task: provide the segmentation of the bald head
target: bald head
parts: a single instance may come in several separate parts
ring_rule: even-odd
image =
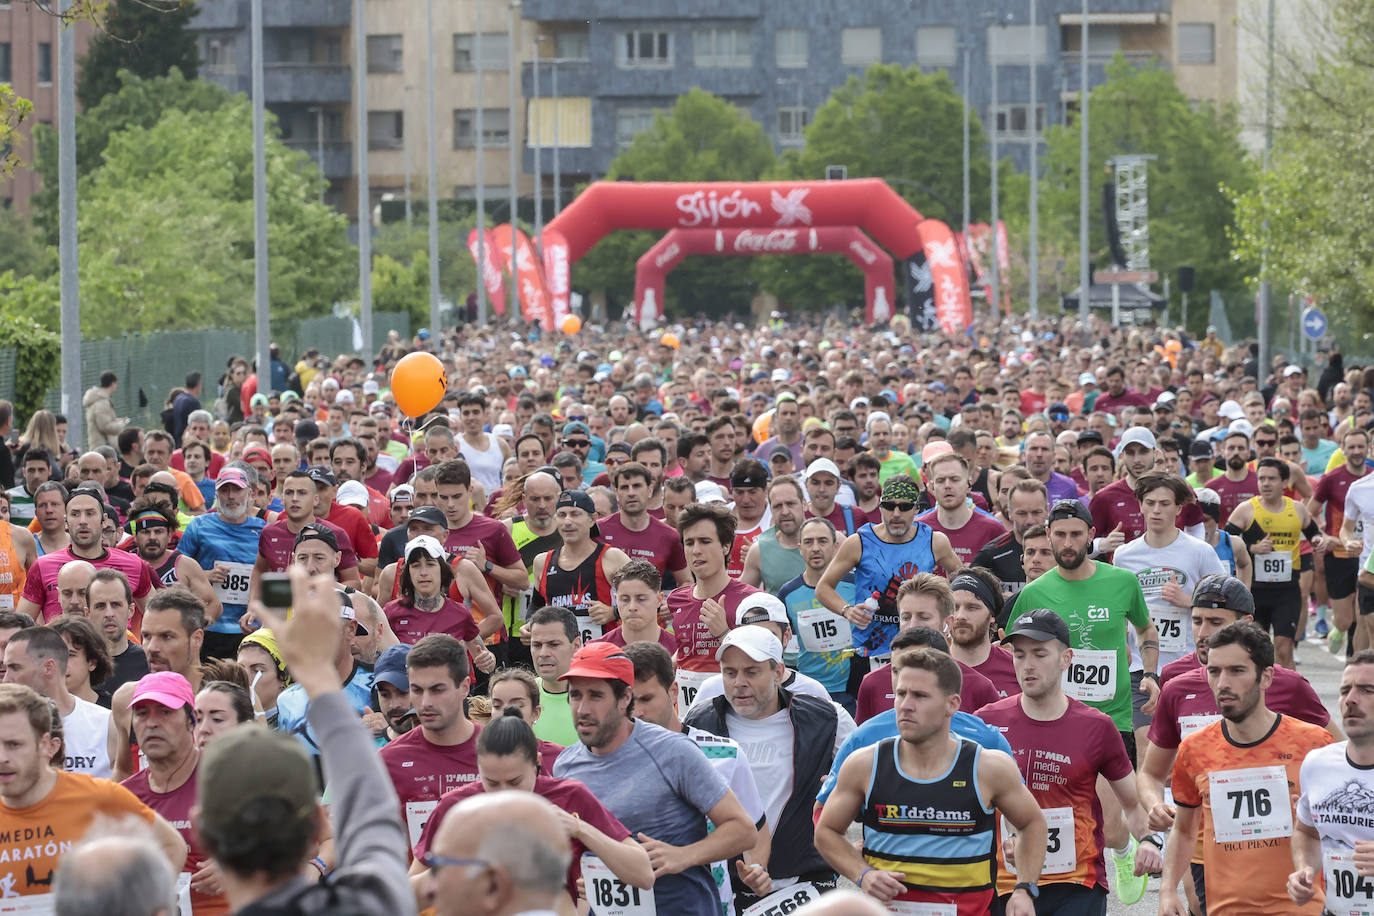
[[[149,483],[160,483],[168,485],[175,488],[179,486],[175,476],[168,471],[160,471],[153,474],[149,479]]]
[[[439,916],[464,916],[471,913],[498,916],[554,907],[564,887],[571,856],[569,839],[560,822],[558,809],[538,795],[520,792],[501,792],[472,796],[448,811],[436,834],[432,852],[443,857],[480,859],[487,872],[487,880],[475,881],[481,873],[469,868],[442,868],[431,872],[431,889]]]
[[[84,617],[89,616],[89,607],[87,601],[87,591],[96,571],[95,567],[85,560],[75,559],[64,564],[58,573],[57,580],[60,605],[63,613]]]
[[[78,460],[78,474],[81,482],[90,482],[103,485],[107,475],[107,464],[105,458],[99,452],[91,451],[83,454]]]
[[[122,823],[111,829],[112,834],[116,829],[125,835],[109,835],[84,840],[63,856],[58,870],[53,896],[54,913],[58,916],[81,916],[97,912],[157,915],[176,913],[176,877],[165,854],[147,830]]]

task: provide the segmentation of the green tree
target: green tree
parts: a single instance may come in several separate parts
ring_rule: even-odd
[[[735,105],[698,88],[678,98],[673,110],[658,117],[651,128],[638,134],[630,146],[613,161],[606,178],[645,181],[757,181],[774,162],[774,150],[763,128]],[[665,296],[678,312],[745,310],[755,290],[746,258],[692,258],[682,264],[668,279]],[[663,234],[621,231],[607,236],[574,266],[573,285],[581,289],[602,289],[625,306],[633,298],[635,261]]]
[[[12,271],[21,276],[44,272],[50,268],[51,259],[30,219],[12,209],[0,209],[0,273]]]
[[[881,64],[851,78],[822,104],[806,131],[804,148],[787,151],[767,177],[772,179],[815,180],[824,178],[827,165],[845,165],[849,178],[876,177],[887,179],[892,188],[924,216],[939,219],[958,229],[962,219],[962,134],[963,102],[945,71],[932,74],[894,64]],[[754,258],[753,273],[759,284],[791,307],[819,307],[839,303],[863,305],[863,274],[843,257],[778,257]],[[990,168],[985,151],[985,138],[976,111],[970,111],[970,193],[973,218],[987,220]],[[1003,168],[1007,179],[1013,174],[1009,164]]]
[[[78,63],[77,98],[83,110],[93,109],[108,95],[119,91],[124,81],[123,70],[144,78],[162,77],[175,70],[192,80],[198,75],[199,55],[194,36],[186,28],[195,10],[190,0],[114,0],[106,13],[102,29],[93,37],[86,53]]]
[[[1267,251],[1269,280],[1316,298],[1341,338],[1351,331],[1368,336],[1374,326],[1368,303],[1374,299],[1374,241],[1367,228],[1366,203],[1374,193],[1374,175],[1368,170],[1374,132],[1367,115],[1374,103],[1374,4],[1352,0],[1333,0],[1326,27],[1332,31],[1327,54],[1305,59],[1306,67],[1284,81],[1275,133],[1272,168],[1254,187],[1233,189],[1238,214],[1234,234],[1237,256],[1256,266]],[[1259,280],[1258,269],[1249,278]]]
[[[133,127],[111,135],[101,167],[81,181],[80,222],[83,332],[95,338],[138,330],[251,326],[253,293],[252,131],[249,99],[236,95],[216,111],[169,111],[153,127]],[[328,313],[333,304],[354,294],[356,251],[346,238],[346,218],[317,201],[323,176],[304,153],[288,149],[276,139],[273,123],[267,147],[270,294],[274,319],[293,319]]]
[[[418,310],[412,308],[412,317],[421,319],[415,327],[429,325],[428,296],[429,284],[428,275],[429,267],[427,218],[421,206],[415,214],[415,222],[409,226],[403,221],[383,224],[373,237],[372,250],[375,258],[386,257],[406,268],[418,279],[422,293]],[[461,306],[469,293],[475,289],[476,265],[467,247],[467,235],[476,223],[472,215],[460,220],[444,220],[441,213],[439,228],[440,296]],[[384,311],[376,302],[377,292],[376,279],[377,267],[374,259],[374,310]]]
[[[1231,289],[1241,284],[1246,265],[1233,259],[1227,233],[1235,219],[1234,206],[1223,187],[1247,189],[1253,186],[1256,170],[1239,141],[1235,113],[1192,101],[1179,90],[1172,73],[1156,65],[1132,66],[1119,54],[1107,67],[1108,81],[1091,91],[1089,154],[1091,226],[1090,252],[1099,269],[1108,266],[1107,246],[1099,199],[1108,159],[1118,155],[1149,154],[1158,157],[1148,163],[1151,267],[1164,275],[1185,264],[1195,267],[1199,289]],[[1040,197],[1041,263],[1072,246],[1078,236],[1080,130],[1078,121],[1046,130],[1044,168]],[[1205,309],[1196,309],[1196,325],[1206,324]]]
[[[184,76],[180,70],[174,69],[164,75],[145,78],[126,70],[119,72],[120,89],[104,96],[98,105],[84,110],[76,119],[76,158],[78,177],[83,177],[101,166],[103,154],[113,133],[133,127],[153,127],[168,110],[217,112],[230,98],[228,91],[214,84]],[[34,132],[36,158],[35,167],[42,179],[41,189],[32,197],[35,221],[48,244],[57,245],[58,163],[56,131],[49,125],[38,125]]]

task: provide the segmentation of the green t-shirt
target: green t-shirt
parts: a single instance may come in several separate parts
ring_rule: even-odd
[[[555,693],[547,692],[540,678],[541,703],[542,707],[540,717],[533,727],[534,734],[539,739],[566,747],[576,744],[580,741],[571,716],[569,701],[569,692]]]
[[[889,453],[888,458],[881,461],[880,476],[880,484],[895,475],[904,473],[916,478],[918,474],[918,466],[910,455],[893,449]]]
[[[1195,489],[1203,488],[1209,485],[1211,480],[1223,473],[1214,469],[1213,472],[1207,480],[1200,480],[1196,472],[1188,474],[1185,479],[1186,483]]]
[[[1075,657],[1065,678],[1065,692],[1110,715],[1121,732],[1132,731],[1132,709],[1126,629],[1127,622],[1143,628],[1150,623],[1147,605],[1137,577],[1131,572],[1097,561],[1094,575],[1083,581],[1066,581],[1055,568],[1025,586],[1017,596],[1014,614],[1008,622],[1008,633],[1015,620],[1031,609],[1050,608],[1064,619],[1070,631]]]

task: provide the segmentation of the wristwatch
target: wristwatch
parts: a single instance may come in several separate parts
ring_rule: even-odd
[[[1019,882],[1014,886],[1014,890],[1024,890],[1030,896],[1032,900],[1038,900],[1040,895],[1038,884],[1029,882]]]
[[[494,568],[494,563],[489,559],[485,561],[483,569],[485,574],[490,574]]]
[[[1159,681],[1159,675],[1155,672],[1143,672],[1141,676],[1142,680],[1146,678],[1153,679],[1158,685]]]

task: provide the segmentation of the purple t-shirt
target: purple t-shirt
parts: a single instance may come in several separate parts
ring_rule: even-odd
[[[285,571],[290,563],[296,535],[289,529],[287,519],[283,517],[264,527],[259,537],[259,555],[268,562],[268,571],[275,572]],[[316,522],[332,530],[337,540],[341,552],[339,571],[357,567],[358,559],[348,534],[341,527],[317,517]]]
[[[680,570],[686,568],[686,561],[679,534],[675,529],[663,522],[650,517],[648,527],[642,531],[631,531],[623,523],[619,512],[597,521],[601,541],[607,546],[620,549],[633,559],[643,559],[652,564],[661,575],[670,570]]]

